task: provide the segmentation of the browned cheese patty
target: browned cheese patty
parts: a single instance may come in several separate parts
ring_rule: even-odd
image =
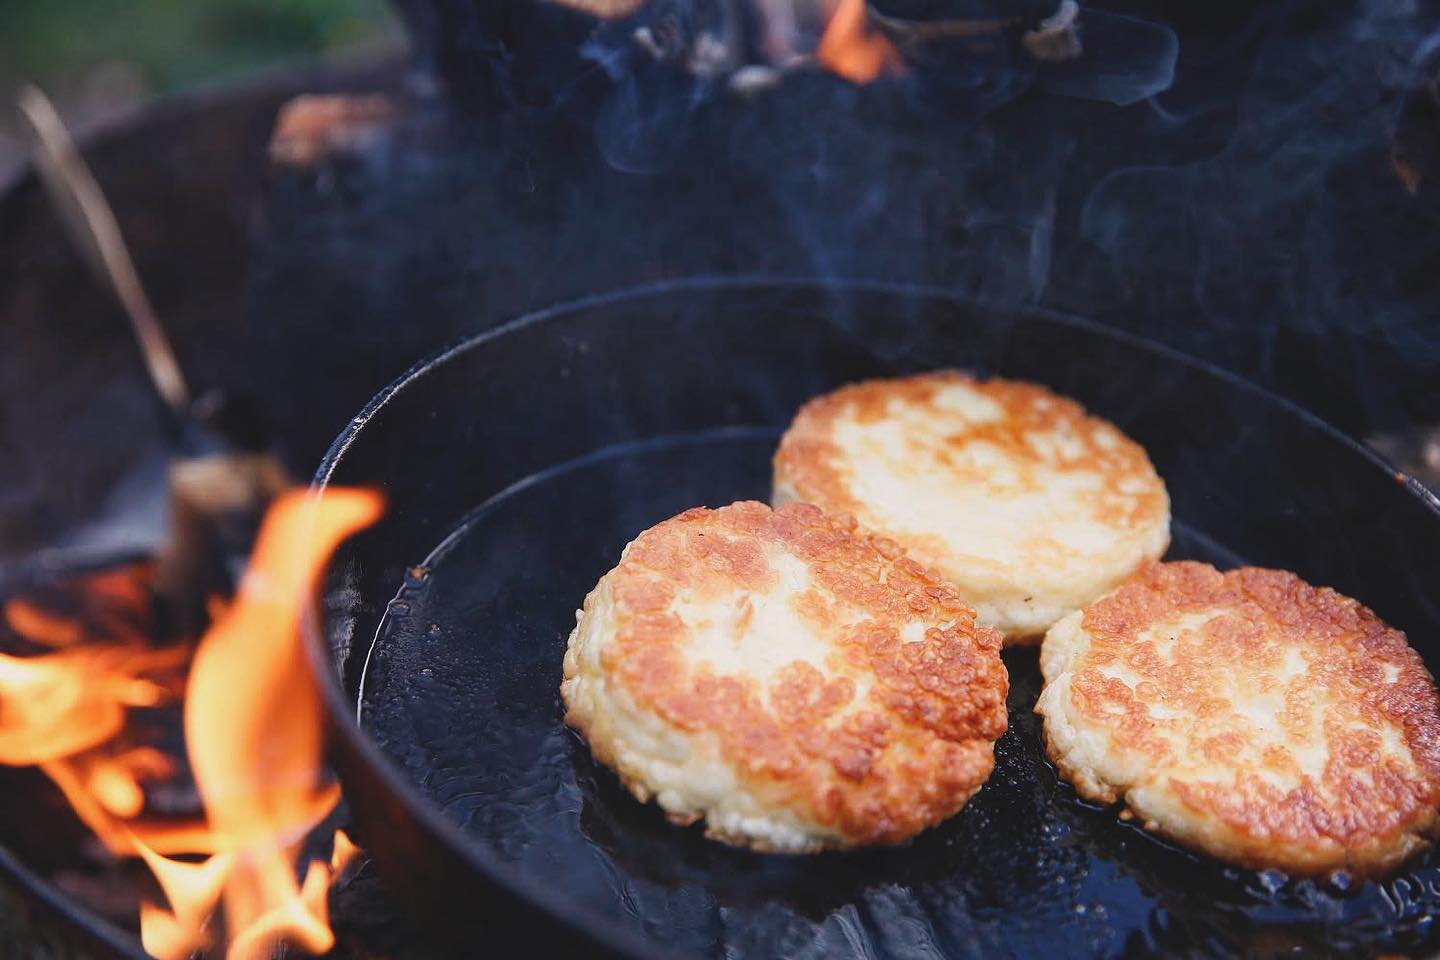
[[[899,843],[957,812],[987,778],[994,764],[993,743],[1006,729],[1007,674],[999,656],[1000,634],[974,626],[974,613],[947,584],[904,556],[894,543],[862,533],[850,519],[833,519],[810,504],[774,509],[758,502],[741,502],[718,509],[693,508],[640,534],[586,599],[566,653],[562,689],[568,722],[586,737],[597,760],[613,768],[639,800],[653,798],[677,822],[705,818],[708,834],[731,843],[785,852]]]
[[[1436,831],[1440,792],[1440,705],[1432,678],[1402,633],[1385,625],[1368,608],[1330,589],[1310,586],[1290,572],[1247,567],[1222,574],[1206,564],[1186,562],[1148,565],[1129,583],[1055,625],[1045,639],[1040,661],[1046,684],[1038,703],[1050,757],[1084,797],[1101,802],[1123,801],[1146,826],[1212,855],[1242,865],[1313,874],[1344,868],[1365,875],[1387,870],[1428,843]]]
[[[1119,584],[1143,563],[1161,557],[1169,542],[1169,497],[1144,450],[1109,423],[1087,414],[1080,404],[1033,384],[998,379],[978,380],[952,370],[852,384],[806,403],[782,439],[774,463],[774,502],[809,501],[832,513],[850,513],[866,528],[897,541],[915,559],[948,579],[977,611],[978,623],[1000,629],[1009,642],[1036,642],[1053,623]]]

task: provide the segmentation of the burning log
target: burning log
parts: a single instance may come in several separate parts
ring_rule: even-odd
[[[887,76],[911,75],[915,82],[960,96],[984,82],[1015,92],[1031,86],[1066,96],[1126,104],[1165,90],[1172,82],[1178,42],[1169,28],[1110,11],[1083,8],[1077,0],[729,0],[710,4],[686,0],[538,0],[505,5],[505,16],[474,0],[409,0],[403,3],[423,62],[435,65],[440,79],[465,100],[481,99],[492,116],[496,107],[552,108],[602,95],[606,82],[621,84],[646,74],[647,65],[660,62],[703,83],[723,79],[724,86],[744,94],[773,87],[783,73],[818,67],[857,84]]]
[[[292,484],[274,456],[263,453],[224,450],[206,455],[177,457],[170,465],[167,476],[171,534],[158,562],[157,590],[164,599],[174,628],[183,635],[195,636],[208,620],[208,600],[216,591],[229,592],[237,579],[238,569],[252,544],[260,517],[268,504]]]

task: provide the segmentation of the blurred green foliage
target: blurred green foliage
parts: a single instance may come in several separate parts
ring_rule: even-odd
[[[200,82],[230,79],[288,59],[332,53],[342,49],[376,44],[397,34],[386,0],[0,0],[0,87],[26,78],[63,89],[84,82],[85,75],[104,63],[123,63],[149,92],[161,92]]]

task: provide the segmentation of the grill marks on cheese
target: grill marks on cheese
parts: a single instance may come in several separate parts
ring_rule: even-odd
[[[898,843],[955,812],[983,782],[993,766],[993,741],[1004,732],[1007,677],[998,655],[999,635],[973,626],[973,613],[950,588],[883,539],[870,537],[806,504],[773,510],[751,501],[713,510],[694,508],[641,534],[587,601],[566,662],[568,717],[642,798],[653,793],[677,820],[709,815],[713,835],[771,850]],[[607,682],[617,685],[635,708],[658,718],[690,754],[660,777],[642,763],[627,763],[624,730],[599,731],[576,686],[587,683],[582,645],[600,643],[598,662]],[[734,797],[690,796],[683,769],[689,761],[720,763],[734,776]],[[603,637],[585,629],[585,619],[603,613],[610,620]],[[592,609],[603,597],[609,611]]]
[[[1384,869],[1416,850],[1435,829],[1440,792],[1440,708],[1433,681],[1407,639],[1357,602],[1282,571],[1247,568],[1223,573],[1198,563],[1151,564],[1128,584],[1059,624],[1047,636],[1041,660],[1047,683],[1039,704],[1052,757],[1085,797],[1105,802],[1122,799],[1159,829],[1225,859],[1311,873],[1346,866],[1365,872]]]

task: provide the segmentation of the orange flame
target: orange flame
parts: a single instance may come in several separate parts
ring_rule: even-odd
[[[73,645],[85,635],[82,624],[74,619],[49,613],[41,608],[23,599],[15,599],[5,605],[5,619],[14,631],[35,643],[55,648],[63,648]]]
[[[840,0],[827,24],[817,49],[817,58],[823,66],[842,77],[859,84],[869,83],[883,74],[898,72],[901,68],[901,58],[889,41],[868,23],[866,0]]]
[[[267,957],[274,943],[285,939],[314,954],[334,945],[322,897],[304,897],[293,863],[305,836],[337,803],[338,787],[322,782],[323,708],[298,642],[303,604],[326,557],[344,538],[378,518],[381,498],[372,492],[336,490],[316,502],[297,492],[281,498],[267,516],[236,598],[207,633],[196,654],[186,692],[185,729],[188,756],[220,852],[200,868],[147,856],[171,904],[170,913],[149,909],[142,918],[142,937],[148,951],[161,959],[185,956],[206,939],[203,920],[223,898],[230,960]]]
[[[195,650],[184,692],[184,727],[190,766],[207,815],[204,823],[143,820],[144,781],[174,774],[171,758],[150,747],[117,748],[128,708],[161,704],[179,692],[177,671],[191,658],[189,648],[147,649],[140,630],[124,634],[126,587],[111,573],[83,580],[87,603],[100,606],[83,620],[62,617],[21,599],[6,604],[4,617],[13,631],[56,652],[30,657],[0,656],[0,764],[39,765],[63,792],[77,813],[114,854],[142,856],[156,877],[170,908],[145,903],[141,912],[142,945],[157,959],[181,958],[214,943],[210,919],[222,903],[230,960],[268,957],[281,940],[318,954],[334,945],[325,903],[329,885],[357,851],[338,831],[331,862],[310,864],[301,883],[295,865],[305,836],[335,807],[340,791],[323,777],[324,711],[298,642],[303,605],[326,558],[343,539],[378,518],[382,499],[371,491],[333,490],[317,501],[298,491],[279,498],[264,521],[248,570],[233,602],[212,601],[213,624]],[[209,856],[200,863],[167,859],[179,853]],[[131,609],[148,598],[135,590],[129,573]]]
[[[34,765],[53,758],[69,756],[110,741],[123,727],[127,707],[156,705],[164,699],[164,688],[144,675],[183,664],[189,653],[183,649],[149,650],[130,647],[85,646],[53,654],[23,659],[0,654],[0,689],[5,694],[0,701],[0,761],[10,765]]]
[[[36,645],[58,648],[57,652],[33,657],[0,656],[0,763],[17,766],[38,765],[61,789],[82,821],[117,855],[134,853],[134,846],[120,820],[137,816],[143,806],[142,782],[169,774],[169,757],[143,747],[116,753],[109,745],[123,729],[129,708],[156,706],[171,700],[191,651],[184,648],[148,649],[138,628],[148,601],[133,567],[84,577],[79,585],[85,606],[78,617],[65,617],[18,598],[4,606],[4,619],[11,629]],[[173,850],[176,841],[190,842],[197,831],[175,824],[136,824],[157,846]]]

